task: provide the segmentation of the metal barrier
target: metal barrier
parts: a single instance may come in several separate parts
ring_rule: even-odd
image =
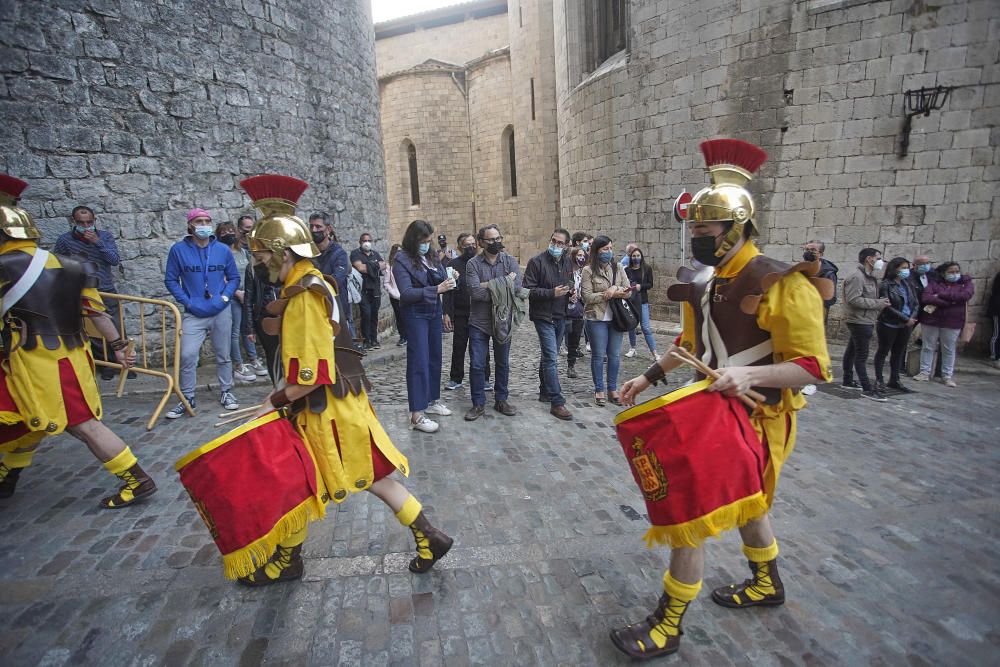
[[[104,301],[114,300],[119,303],[117,326],[119,332],[125,337],[125,303],[138,304],[139,333],[136,348],[136,365],[127,369],[140,374],[161,378],[166,382],[166,388],[147,425],[147,430],[152,430],[171,395],[175,393],[189,414],[193,416],[194,412],[187,399],[179,389],[180,349],[182,318],[176,306],[163,300],[114,293],[98,292]],[[122,364],[107,359],[116,359],[107,342],[84,317],[87,336],[101,341],[103,359],[95,359],[95,365],[119,370],[117,393],[118,398],[123,396],[128,374]],[[157,317],[157,308],[159,320],[159,352],[151,349],[151,342],[155,344],[156,331],[151,337],[147,331],[147,320]],[[153,316],[146,316],[146,305],[154,307]],[[168,310],[172,326],[168,328]],[[130,340],[135,341],[135,336],[129,335]]]

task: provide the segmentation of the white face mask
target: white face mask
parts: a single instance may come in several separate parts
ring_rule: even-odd
[[[874,262],[873,266],[873,270],[876,271],[882,271],[885,265],[884,261],[882,259],[878,259]]]
[[[366,241],[361,244],[362,245],[362,249],[366,251],[370,251],[372,247],[372,242],[368,241]]]

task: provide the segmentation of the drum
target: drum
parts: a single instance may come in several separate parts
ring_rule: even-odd
[[[617,436],[645,501],[652,526],[645,536],[648,546],[661,543],[672,547],[697,547],[708,537],[742,525],[765,514],[767,506],[763,493],[763,474],[767,460],[767,453],[749,420],[746,408],[736,399],[705,390],[712,381],[704,379],[621,412],[615,419]]]
[[[249,575],[270,558],[279,543],[305,527],[308,521],[322,518],[324,511],[318,486],[315,464],[302,437],[292,423],[275,411],[249,422],[202,446],[177,461],[175,468],[223,557],[225,576],[232,579]]]

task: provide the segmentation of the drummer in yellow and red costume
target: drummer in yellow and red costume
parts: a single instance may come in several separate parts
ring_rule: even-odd
[[[83,317],[87,318],[109,343],[119,362],[128,367],[134,362],[134,354],[126,352],[127,342],[120,337],[97,292],[97,267],[49,254],[36,246],[40,235],[30,215],[16,203],[28,183],[0,173],[0,336],[3,340],[0,355],[0,469],[0,499],[12,496],[22,471],[29,466],[38,445],[44,437],[66,431],[83,441],[109,472],[125,483],[119,492],[100,501],[103,508],[115,509],[127,506],[156,492],[156,484],[142,469],[128,446],[101,421],[101,401],[94,375],[94,365],[83,330]]]
[[[686,216],[694,259],[707,267],[698,272],[683,268],[668,294],[671,300],[683,302],[684,330],[676,343],[722,374],[706,389],[737,397],[752,388],[767,398],[750,413],[750,421],[769,457],[763,467],[763,500],[747,516],[730,514],[727,525],[711,521],[683,534],[654,526],[646,536],[651,542],[672,546],[669,569],[664,576],[664,592],[656,609],[646,620],[611,632],[615,646],[633,658],[646,659],[672,653],[679,648],[681,619],[701,588],[704,566],[704,537],[738,526],[753,578],[712,591],[713,602],[736,610],[760,605],[775,606],[784,603],[784,590],[777,569],[778,544],[767,515],[782,465],[795,445],[796,412],[806,404],[798,388],[810,383],[831,379],[823,319],[823,294],[833,289],[827,280],[815,279],[819,262],[790,266],[763,256],[751,240],[759,231],[753,199],[745,187],[767,156],[760,148],[738,140],[722,139],[703,142],[702,147],[712,184],[694,195]],[[682,363],[668,353],[642,375],[623,384],[622,403],[632,406],[638,394]]]
[[[249,246],[261,270],[267,270],[269,282],[282,284],[281,298],[268,306],[268,312],[277,317],[264,320],[263,329],[278,335],[285,384],[268,397],[258,414],[290,406],[317,468],[321,499],[341,503],[353,493],[371,491],[392,509],[400,523],[413,531],[417,551],[408,568],[415,573],[426,573],[450,548],[453,540],[430,524],[416,498],[399,482],[389,477],[394,471],[409,475],[408,459],[396,449],[379,422],[366,394],[370,386],[361,363],[361,354],[354,349],[346,323],[346,315],[339,312],[335,283],[328,282],[309,260],[319,254],[306,225],[294,215],[297,199],[309,185],[291,177],[263,175],[240,182],[262,214],[249,236]],[[280,543],[272,558],[240,582],[254,586],[301,578],[304,569],[300,550],[308,529],[304,528]]]

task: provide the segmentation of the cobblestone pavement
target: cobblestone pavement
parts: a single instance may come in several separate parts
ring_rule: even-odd
[[[161,423],[149,434],[142,428],[153,401],[148,395],[106,399],[106,422],[127,439],[160,486],[159,493],[143,505],[112,512],[97,510],[97,499],[115,485],[82,445],[65,435],[48,442],[22,477],[16,496],[0,503],[0,617],[0,664],[411,665],[626,665],[607,639],[608,629],[643,617],[655,604],[667,553],[643,547],[644,507],[611,430],[615,407],[594,407],[585,358],[580,379],[567,382],[574,422],[558,422],[536,398],[537,345],[531,327],[523,327],[515,343],[512,399],[520,413],[510,419],[488,409],[486,418],[469,425],[460,416],[469,403],[467,389],[444,393],[455,413],[435,436],[407,430],[403,361],[376,367],[375,407],[415,471],[408,483],[438,525],[457,538],[452,553],[425,577],[409,574],[410,536],[378,500],[361,494],[334,508],[323,523],[314,524],[305,547],[306,575],[302,582],[249,591],[223,579],[218,553],[173,471],[174,460],[222,431],[211,426],[220,410],[209,392],[199,395],[200,416]],[[967,376],[956,390],[922,383],[917,394],[879,404],[823,387],[801,419],[798,448],[785,470],[773,515],[779,536],[788,603],[778,609],[730,611],[710,603],[709,589],[747,576],[735,534],[709,544],[704,593],[688,612],[680,655],[662,661],[700,665],[974,665],[994,662],[1000,642],[1000,588],[997,485],[1000,401],[996,377]],[[265,394],[259,386],[239,389],[245,405]],[[622,377],[631,377],[649,361],[625,360]]]

